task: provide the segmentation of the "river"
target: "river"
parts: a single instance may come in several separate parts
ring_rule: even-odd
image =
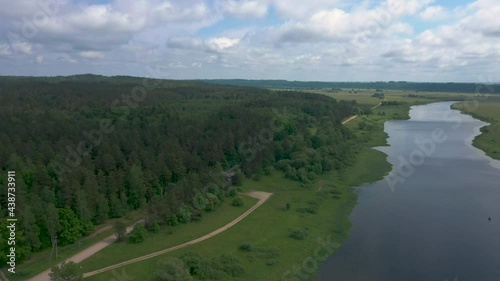
[[[500,162],[487,157],[482,151],[472,146],[472,139],[480,133],[479,128],[488,124],[449,108],[454,102],[441,102],[420,106],[414,106],[410,111],[410,120],[385,122],[385,130],[389,136],[388,140],[389,146],[377,148],[387,154],[387,159],[394,166],[391,172],[382,181],[358,187],[358,203],[350,217],[352,227],[347,240],[337,252],[321,264],[318,281],[500,281]]]

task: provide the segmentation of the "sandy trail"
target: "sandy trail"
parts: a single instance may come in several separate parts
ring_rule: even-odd
[[[97,270],[90,272],[84,274],[84,278],[88,277],[120,267],[148,259],[179,249],[201,242],[210,238],[225,231],[238,223],[254,211],[266,201],[271,197],[272,193],[263,192],[257,191],[251,191],[245,194],[260,200],[253,206],[244,213],[234,220],[226,225],[208,234],[201,237],[179,245],[172,247],[156,252],[140,257],[136,258],[113,265]]]
[[[350,117],[349,118],[342,122],[342,126],[343,125],[357,118],[358,116],[359,115],[355,115]]]
[[[72,261],[78,263],[93,255],[104,248],[116,241],[116,236],[112,235],[98,242],[76,254],[65,260],[67,262]],[[51,269],[47,269],[47,270],[43,272],[28,280],[29,281],[50,281],[49,272],[50,274]],[[128,234],[134,227],[137,223],[143,222],[141,221],[137,222],[130,226],[126,230]]]
[[[359,115],[355,115],[350,117],[349,118],[342,122],[342,126],[343,125],[357,118],[358,116]],[[371,108],[374,109],[375,109],[382,105],[383,102],[380,102],[380,103],[373,107]],[[384,101],[386,101],[385,98]]]

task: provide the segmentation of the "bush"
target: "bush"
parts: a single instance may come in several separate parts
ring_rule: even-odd
[[[114,223],[115,235],[117,237],[117,241],[120,242],[124,240],[126,235],[126,228],[127,228],[125,223],[119,220],[118,220]]]
[[[185,266],[182,260],[174,258],[168,258],[168,259],[158,262],[157,269],[154,276],[152,280],[155,281],[192,281],[193,279],[188,271]]]
[[[144,241],[146,236],[147,231],[145,227],[141,224],[139,224],[134,227],[135,228],[130,232],[129,242],[134,243],[140,243]]]
[[[229,255],[222,255],[219,257],[214,259],[214,262],[221,265],[223,270],[226,274],[230,276],[235,277],[239,276],[243,274],[244,270],[240,262],[236,257]]]
[[[192,217],[192,213],[190,208],[188,206],[184,205],[183,205],[178,209],[177,214],[177,219],[179,223],[184,224],[191,222]]]
[[[189,252],[184,254],[180,256],[180,258],[188,268],[191,275],[195,275],[198,273],[199,269],[204,262],[204,258],[203,257],[200,253],[196,252]]]
[[[244,204],[242,199],[238,197],[234,199],[233,200],[231,204],[231,205],[236,207],[243,206],[243,204]]]
[[[290,237],[297,240],[303,240],[307,237],[307,233],[306,229],[295,229],[290,231],[289,236]]]
[[[51,268],[51,272],[49,273],[50,279],[52,281],[60,281],[69,280],[78,281],[83,280],[83,275],[78,265],[72,261],[68,262],[64,261],[62,263]]]
[[[240,245],[239,249],[246,252],[251,252],[253,248],[253,247],[251,243],[244,243]]]
[[[196,252],[188,252],[180,257],[189,271],[191,275],[196,276],[198,280],[226,280],[230,277],[236,277],[243,274],[244,270],[240,262],[236,257],[229,255],[224,255],[211,259],[205,258],[200,254]]]
[[[160,227],[159,223],[155,222],[153,223],[148,224],[147,229],[149,231],[153,233],[156,233],[160,231]]]

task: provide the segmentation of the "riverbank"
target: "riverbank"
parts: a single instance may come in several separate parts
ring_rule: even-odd
[[[475,118],[491,124],[481,129],[482,133],[473,140],[473,145],[486,153],[489,157],[500,160],[500,97],[491,97],[479,99],[473,102],[460,102],[453,105],[452,108],[460,111],[465,114],[471,115]]]
[[[274,194],[266,203],[234,227],[206,241],[168,254],[125,266],[117,271],[145,279],[151,278],[158,262],[168,257],[179,257],[186,253],[194,251],[208,258],[228,254],[238,258],[245,271],[239,278],[248,280],[287,280],[299,274],[303,280],[315,280],[317,268],[322,259],[314,259],[315,251],[323,242],[334,246],[327,253],[332,254],[347,237],[351,226],[349,216],[356,203],[356,193],[354,187],[381,179],[391,170],[391,166],[386,160],[386,155],[371,148],[385,144],[387,136],[383,130],[385,121],[396,118],[401,119],[407,117],[409,105],[397,106],[382,106],[376,109],[373,115],[363,116],[346,124],[358,137],[358,153],[355,161],[350,167],[321,176],[307,189],[296,182],[285,179],[281,173],[275,172],[258,180],[249,180],[244,183],[241,191],[260,190]],[[126,256],[135,256],[132,246],[124,244],[112,246],[81,264],[86,273],[114,263],[117,259],[117,252],[127,252]],[[182,232],[171,234],[159,233],[156,238],[147,239],[140,248],[150,248],[148,241],[165,240],[170,241]],[[106,272],[85,279],[87,280],[111,280],[116,272]],[[255,250],[249,251],[240,251],[240,245],[249,244]],[[304,261],[313,262],[316,269],[304,268]],[[201,231],[206,227],[202,219],[195,228]],[[289,237],[294,233],[302,233],[304,237]]]

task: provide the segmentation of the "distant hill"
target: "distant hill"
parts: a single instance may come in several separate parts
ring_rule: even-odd
[[[244,86],[279,89],[325,89],[323,88],[366,89],[397,90],[410,91],[433,92],[453,92],[483,94],[500,94],[500,84],[489,84],[487,85],[471,83],[431,83],[409,82],[402,81],[376,82],[333,82],[301,81],[273,80],[256,80],[234,79],[217,79],[213,80],[201,80],[204,82],[216,84],[221,84],[237,86]]]

